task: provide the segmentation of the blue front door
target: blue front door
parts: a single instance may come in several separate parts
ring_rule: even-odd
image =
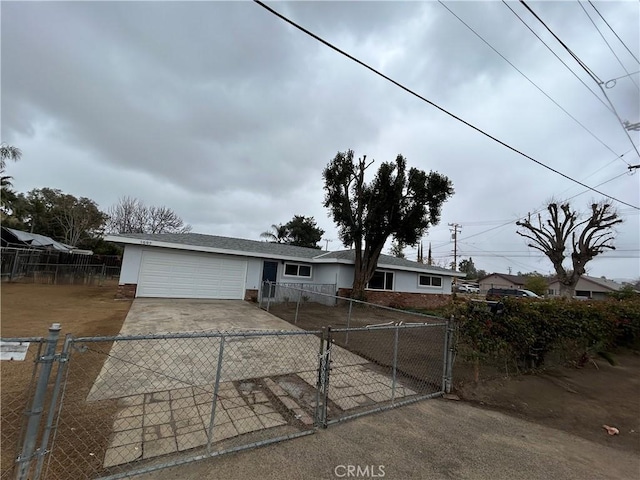
[[[270,289],[269,286],[264,282],[270,282],[275,283],[277,279],[277,274],[278,262],[270,261],[263,261],[262,288],[262,297],[265,298],[269,297],[273,297],[275,293],[275,287],[273,284]]]

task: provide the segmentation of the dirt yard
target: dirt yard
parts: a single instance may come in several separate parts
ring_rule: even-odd
[[[597,367],[590,363],[582,369],[558,368],[535,375],[506,376],[506,372],[482,367],[478,385],[473,380],[473,366],[458,358],[454,367],[454,391],[463,400],[480,407],[492,409],[567,432],[598,443],[640,453],[640,352],[625,351],[615,354],[617,365],[613,366],[602,360],[596,360]],[[436,352],[441,337],[413,335],[401,344],[399,367],[409,374],[425,375],[425,366],[443,361]],[[300,307],[296,326],[309,330],[313,330],[328,326],[345,328],[348,314],[347,307],[328,307],[316,304],[305,304]],[[424,318],[372,308],[353,308],[350,326],[361,326],[391,321],[420,322]],[[376,348],[370,337],[351,335],[349,349],[389,365],[390,349]],[[271,312],[294,324],[295,306],[276,305],[271,307]],[[610,437],[601,426],[605,424],[618,427],[620,435]],[[343,346],[344,339],[338,336],[336,342]],[[380,341],[386,345],[391,339],[385,338]]]
[[[0,329],[2,337],[46,336],[50,325],[59,322],[62,328],[61,337],[68,333],[78,336],[113,335],[119,332],[130,306],[130,301],[115,300],[116,287],[25,284],[1,284],[1,320]],[[102,367],[105,358],[94,356],[82,366],[83,379],[76,385],[72,384],[78,379],[70,378],[70,383],[66,393],[63,414],[71,409],[75,420],[85,429],[72,437],[59,435],[56,444],[67,453],[59,462],[52,462],[50,469],[50,478],[81,478],[86,455],[80,452],[99,452],[103,446],[95,442],[104,435],[97,435],[95,431],[109,422],[116,408],[93,409],[85,402],[87,391]],[[1,450],[2,478],[10,478],[27,397],[26,391],[30,381],[37,349],[32,344],[25,361],[3,361],[0,369],[2,420]]]

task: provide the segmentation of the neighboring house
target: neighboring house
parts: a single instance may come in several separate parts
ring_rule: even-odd
[[[119,295],[130,297],[236,299],[254,300],[269,291],[260,292],[263,282],[319,284],[332,284],[341,296],[348,296],[352,286],[354,271],[354,250],[330,252],[309,248],[250,240],[190,233],[182,234],[137,234],[107,235],[104,240],[123,244],[125,248],[119,285]],[[369,283],[367,295],[370,301],[381,304],[403,306],[430,306],[448,301],[453,277],[462,277],[466,274],[381,254],[376,272]]]
[[[492,288],[519,289],[523,289],[528,277],[523,276],[511,275],[499,273],[493,273],[480,279],[479,278],[480,291],[485,292]]]
[[[603,299],[607,298],[608,294],[619,290],[625,286],[612,280],[582,275],[578,281],[574,290],[572,296],[594,299]],[[549,284],[548,296],[560,296],[560,282],[556,279],[552,279]]]

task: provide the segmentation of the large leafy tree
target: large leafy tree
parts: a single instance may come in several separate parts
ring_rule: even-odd
[[[524,285],[524,288],[533,292],[538,295],[543,296],[547,294],[548,288],[548,282],[546,278],[542,275],[536,273],[528,275]]]
[[[395,162],[383,162],[371,182],[365,182],[365,172],[373,162],[367,163],[366,156],[355,160],[353,149],[345,152],[339,152],[323,171],[325,195],[324,206],[328,208],[338,228],[339,237],[345,246],[353,246],[355,253],[355,268],[352,294],[353,298],[364,298],[366,285],[372,277],[385,242],[390,237],[404,245],[415,246],[430,226],[439,223],[442,205],[454,192],[452,184],[447,177],[433,171],[428,173],[415,168],[407,170],[406,159],[401,155],[397,155]]]
[[[270,229],[260,234],[260,237],[271,243],[278,243],[320,249],[318,245],[325,231],[317,226],[314,217],[308,217],[301,215],[295,215],[287,224],[272,224]]]
[[[170,208],[163,206],[158,207],[154,206],[146,206],[140,199],[129,197],[121,197],[118,202],[109,208],[108,213],[107,232],[112,233],[124,234],[133,233],[147,233],[151,234],[172,233],[187,233],[191,231],[191,226],[187,224]]]
[[[473,279],[478,278],[478,273],[472,258],[470,256],[469,259],[463,259],[459,264],[459,271],[466,274],[466,279]]]
[[[623,222],[611,205],[605,202],[593,203],[589,214],[582,216],[570,207],[569,203],[560,204],[553,202],[547,206],[548,217],[544,220],[539,213],[536,220],[532,221],[531,217],[515,223],[522,228],[516,232],[529,240],[528,246],[544,253],[549,259],[553,265],[560,285],[560,295],[567,297],[571,296],[579,279],[586,272],[585,268],[586,264],[598,255],[609,249],[616,250],[611,243],[615,237],[614,226]]]
[[[311,248],[322,248],[318,245],[325,231],[317,226],[314,217],[308,217],[300,215],[296,215],[285,225],[288,235],[287,244]]]
[[[98,207],[94,201],[85,197],[77,197],[65,193],[58,189],[43,188],[32,190],[25,195],[21,194],[17,195],[12,214],[8,223],[16,228],[27,230],[31,232],[49,236],[64,243],[74,246],[80,246],[99,236],[103,231],[107,217]]]

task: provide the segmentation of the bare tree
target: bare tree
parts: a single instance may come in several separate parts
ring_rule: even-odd
[[[592,204],[590,215],[585,220],[580,220],[580,215],[571,209],[569,203],[561,204],[551,202],[547,208],[550,217],[543,222],[542,217],[539,213],[536,226],[531,221],[531,217],[523,221],[515,222],[522,230],[516,232],[532,242],[527,245],[545,254],[553,264],[560,286],[560,295],[570,297],[580,277],[586,272],[585,267],[588,262],[607,249],[616,250],[611,243],[615,237],[613,227],[623,221],[612,206],[604,202]],[[570,258],[566,252],[569,247],[570,251],[571,268],[565,268],[565,259]]]
[[[109,208],[108,212],[109,218],[107,225],[107,231],[111,233],[118,233],[122,234],[133,233],[149,233],[153,234],[168,233],[187,233],[191,231],[191,226],[185,223],[174,211],[169,208],[164,206],[158,207],[153,206],[147,207],[141,200],[131,197],[123,197],[119,199],[118,203]]]

